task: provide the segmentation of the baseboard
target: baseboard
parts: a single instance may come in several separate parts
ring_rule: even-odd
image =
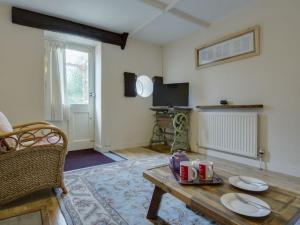
[[[148,146],[149,145],[149,141],[142,141],[138,142],[130,143],[117,144],[113,144],[110,146],[105,146],[97,145],[95,146],[95,150],[100,152],[102,153],[111,151],[116,150],[124,150],[130,148],[136,148],[144,146]]]
[[[99,145],[95,145],[94,149],[99,152],[101,153],[105,153],[110,151],[109,150],[104,148],[103,146]]]
[[[110,150],[122,150],[130,148],[135,148],[149,145],[149,141],[139,141],[141,142],[129,143],[117,144],[113,144]]]

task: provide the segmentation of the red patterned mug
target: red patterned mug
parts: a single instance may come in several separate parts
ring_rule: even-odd
[[[214,173],[213,162],[209,161],[203,161],[197,160],[192,162],[193,166],[198,170],[199,178],[201,180],[212,180],[213,178]]]
[[[193,166],[193,164],[189,161],[181,161],[180,164],[180,180],[184,182],[190,182],[196,179],[197,179],[197,171]]]

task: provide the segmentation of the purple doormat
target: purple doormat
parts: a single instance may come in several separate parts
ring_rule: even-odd
[[[116,161],[112,159],[99,152],[98,152],[93,149],[84,149],[86,150],[69,151],[66,157],[64,171],[74,170],[77,169],[94,166],[109,163],[115,162]]]

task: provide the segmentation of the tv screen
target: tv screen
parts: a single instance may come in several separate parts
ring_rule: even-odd
[[[164,84],[161,82],[154,82],[153,99],[153,106],[171,106],[169,107],[178,106],[188,106],[189,104],[188,99],[189,101],[189,83],[180,83]]]

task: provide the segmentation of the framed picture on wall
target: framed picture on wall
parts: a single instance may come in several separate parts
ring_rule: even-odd
[[[258,25],[227,36],[203,45],[195,49],[195,58],[196,68],[199,69],[220,64],[234,61],[250,57],[260,55],[260,26]]]

